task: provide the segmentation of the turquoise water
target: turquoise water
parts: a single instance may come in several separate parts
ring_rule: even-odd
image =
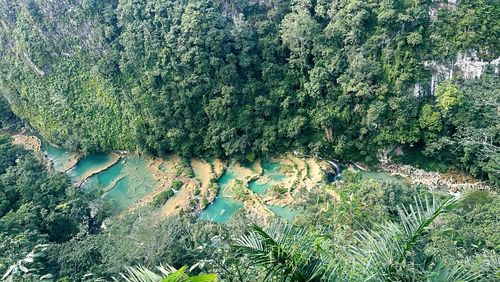
[[[251,181],[249,184],[249,188],[254,192],[258,194],[262,194],[266,192],[270,188],[274,185],[285,180],[286,175],[280,172],[281,164],[277,162],[267,161],[263,161],[261,165],[264,171],[264,176],[272,181],[268,182],[264,182],[259,180],[259,179]]]
[[[69,151],[63,148],[54,146],[47,142],[42,139],[41,138],[42,142],[42,147],[41,147],[43,154],[47,156],[47,158],[51,160],[54,166],[54,170],[60,171],[68,161],[69,159],[73,154]]]
[[[142,197],[136,197],[136,195],[131,187],[132,187],[130,180],[127,176],[118,180],[113,188],[101,196],[106,200],[110,201],[117,210],[120,211],[130,206]]]
[[[285,219],[291,221],[292,221],[299,212],[298,210],[293,210],[292,208],[288,207],[282,207],[270,205],[266,206],[277,216],[283,219]]]
[[[205,220],[210,220],[219,223],[227,223],[237,211],[243,208],[243,203],[232,199],[228,197],[227,189],[229,185],[234,179],[243,179],[230,169],[228,168],[218,181],[219,187],[219,192],[216,200],[201,213],[199,218]],[[272,180],[268,182],[261,182],[259,179],[252,181],[248,184],[248,188],[258,194],[263,194],[274,185],[284,180],[286,176],[280,172],[281,165],[277,162],[269,161],[263,161],[262,166],[264,170],[264,178]],[[287,208],[273,207],[271,209],[275,209],[278,216],[286,218],[293,218],[292,211]],[[253,167],[247,164],[245,167]]]
[[[242,203],[228,198],[221,197],[219,196],[212,204],[201,213],[199,218],[203,220],[209,220],[218,223],[225,223],[229,222],[233,215],[239,210],[244,207]]]
[[[281,164],[277,162],[269,161],[262,161],[262,166],[264,170],[264,175],[265,175],[270,179],[275,182],[282,182],[286,177],[286,175],[280,172],[281,166]]]
[[[87,181],[81,188],[89,192],[93,191],[101,194],[103,198],[110,201],[117,212],[122,211],[144,197],[153,190],[156,183],[151,173],[147,167],[147,160],[136,156],[128,156],[116,164],[106,170],[92,176]],[[111,155],[106,153],[92,154],[80,160],[74,168],[67,173],[74,181],[78,181],[84,174],[96,168],[101,167],[110,161]],[[72,155],[70,151],[52,145],[39,136],[42,141],[42,151],[54,164],[55,169],[63,167]]]
[[[272,174],[268,176],[270,179],[276,182],[282,182],[285,178],[286,176],[282,174]]]
[[[225,223],[229,222],[231,218],[239,209],[243,208],[243,203],[229,198],[227,198],[227,188],[231,182],[239,177],[236,173],[229,169],[227,169],[218,181],[219,189],[218,195],[214,202],[210,205],[200,214],[199,218],[203,220],[208,220],[213,221],[219,223]]]
[[[109,154],[105,154],[101,153],[101,154],[96,153],[87,156],[80,160],[75,167],[68,172],[68,174],[72,179],[77,180],[81,179],[84,174],[96,168],[96,167],[100,167],[104,166],[108,162],[109,162],[111,157]]]
[[[279,173],[280,165],[278,162],[276,162],[265,160],[266,161],[262,161],[261,166],[262,164],[263,169],[267,171],[269,173]]]
[[[394,181],[400,183],[400,184],[409,185],[410,183],[408,180],[402,177],[398,176],[394,176],[386,172],[374,172],[362,171],[360,173],[363,179],[373,179],[387,181]]]
[[[227,192],[226,191],[230,183],[234,180],[238,178],[238,176],[236,173],[229,169],[227,169],[224,173],[219,179],[218,182],[220,195],[221,193],[223,196],[227,196]]]
[[[140,200],[152,192],[157,183],[153,177],[147,166],[147,160],[138,156],[128,156],[118,163],[106,170],[89,178],[89,180],[81,188],[101,194],[103,198],[110,201],[117,212],[124,210]]]
[[[84,186],[87,189],[95,189],[100,190],[104,189],[113,188],[111,186],[117,182],[122,175],[122,173],[124,166],[125,160],[123,160],[104,171],[89,178]]]
[[[272,184],[270,183],[262,183],[258,180],[254,180],[250,182],[248,186],[254,192],[258,194],[261,194],[268,190],[268,189],[272,187]]]

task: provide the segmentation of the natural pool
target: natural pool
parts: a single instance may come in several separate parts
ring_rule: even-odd
[[[82,179],[86,175],[102,167],[106,166],[107,163],[111,161],[111,155],[104,153],[97,153],[86,156],[77,163],[74,168],[73,168],[67,173],[73,180],[77,181]]]
[[[207,207],[200,215],[199,218],[203,220],[208,220],[213,221],[219,223],[227,223],[231,218],[239,209],[243,208],[243,203],[232,199],[228,197],[227,189],[232,182],[240,177],[236,172],[228,168],[224,173],[218,180],[219,190],[217,197],[214,202]]]
[[[199,218],[203,220],[208,220],[220,223],[227,223],[237,211],[243,208],[243,203],[230,198],[227,192],[227,189],[232,182],[237,179],[244,180],[242,176],[230,168],[229,167],[218,181],[219,187],[219,192],[215,201],[210,205],[200,214]],[[281,167],[280,163],[271,161],[263,161],[261,165],[264,171],[263,176],[248,183],[248,188],[258,194],[263,194],[274,185],[283,181],[287,176],[280,171]],[[284,208],[273,206],[268,206],[277,216],[292,220],[294,213],[288,208]],[[250,169],[254,167],[247,165],[245,167]]]
[[[147,166],[147,159],[137,156],[131,155],[124,158],[119,162],[111,167],[89,178],[82,187],[88,191],[94,191],[102,195],[103,198],[109,200],[117,212],[121,211],[131,206],[139,201],[153,191],[157,183]]]
[[[271,161],[264,160],[261,165],[264,171],[263,177],[252,181],[248,184],[250,190],[251,190],[255,193],[259,194],[263,194],[270,188],[274,185],[278,184],[284,181],[287,176],[281,172],[281,167],[280,163]]]
[[[272,187],[272,184],[268,182],[261,182],[261,179],[257,179],[259,180],[254,180],[249,183],[249,187],[254,193],[261,194],[265,193],[268,189]]]
[[[266,176],[272,180],[276,182],[282,182],[286,177],[286,175],[281,172],[281,164],[277,162],[265,160],[266,161],[262,161],[262,167],[264,170],[264,176]]]
[[[157,183],[147,165],[147,159],[134,155],[128,155],[106,169],[91,176],[82,184],[81,188],[88,192],[95,192],[111,202],[116,212],[124,210],[140,200],[153,191]],[[68,176],[76,183],[91,173],[109,165],[116,156],[106,153],[97,153],[86,156],[77,162],[74,168],[67,172]],[[52,161],[56,170],[63,168],[74,155],[74,153],[52,145],[39,136],[42,141],[42,151],[48,159]]]
[[[57,147],[52,145],[43,139],[39,137],[42,140],[41,145],[42,152],[48,159],[52,161],[55,170],[60,171],[65,167],[69,160],[74,154],[71,152],[67,150],[60,147]]]

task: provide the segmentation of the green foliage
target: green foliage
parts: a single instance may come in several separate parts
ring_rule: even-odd
[[[478,52],[481,57],[488,59],[495,59],[500,55],[497,40],[499,34],[500,23],[489,19],[500,17],[499,1],[491,0],[462,0],[456,8],[450,9],[440,9],[437,15],[437,20],[433,23],[433,27],[430,36],[434,45],[433,53],[438,56],[444,58],[450,58],[456,55],[458,51],[467,50]]]
[[[359,175],[347,173],[342,186],[330,190],[341,194],[339,198],[318,189],[305,200],[305,208],[296,221],[300,226],[277,221],[265,226],[246,226],[249,219],[242,217],[227,225],[220,225],[184,217],[159,218],[154,210],[143,209],[111,220],[101,232],[95,235],[76,238],[62,244],[55,245],[49,250],[48,266],[58,278],[76,282],[84,277],[111,279],[122,273],[127,276],[127,265],[142,265],[149,269],[164,263],[177,267],[192,265],[191,274],[216,273],[222,281],[276,281],[288,277],[287,281],[349,281],[370,280],[399,281],[409,279],[439,281],[452,281],[461,278],[463,282],[475,278],[481,281],[494,281],[498,259],[496,247],[497,229],[493,216],[497,209],[497,196],[487,192],[479,192],[465,196],[464,200],[457,203],[451,199],[438,200],[439,194],[427,201],[427,194],[417,187],[404,186],[398,182],[363,180]],[[467,239],[461,245],[453,246],[457,236],[476,236],[477,242],[487,237],[489,243],[475,246]],[[481,222],[479,212],[484,205],[492,210]],[[472,225],[485,231],[474,234]],[[462,246],[470,250],[465,253],[461,251]],[[140,273],[145,273],[135,268]]]
[[[175,192],[173,191],[177,191],[185,184],[180,180],[174,179],[169,189],[161,192],[153,198],[152,204],[153,206],[158,207],[163,206],[170,198],[174,196]]]
[[[236,200],[243,201],[247,200],[249,196],[249,191],[246,183],[241,180],[237,179],[236,179],[229,188],[232,198],[233,196]]]
[[[455,108],[461,104],[463,99],[463,95],[457,85],[455,85],[449,82],[445,82],[440,84],[437,88],[435,95],[437,98],[437,102],[438,106],[445,115],[451,110]]]
[[[288,190],[284,185],[278,184],[276,184],[271,187],[266,193],[273,195],[273,198],[283,198],[288,191]]]
[[[163,206],[174,194],[174,192],[172,189],[168,189],[168,190],[160,192],[159,194],[155,196],[152,202],[153,205],[157,207]]]
[[[211,238],[215,236],[227,236],[228,230],[221,226],[206,222],[197,222],[185,217],[176,216],[167,218],[159,218],[154,210],[142,210],[135,213],[127,214],[120,218],[113,218],[113,222],[107,223],[107,228],[95,235],[79,239],[75,238],[63,244],[53,246],[49,254],[48,265],[53,269],[57,270],[58,278],[65,278],[72,282],[82,280],[85,275],[110,279],[117,276],[125,271],[125,266],[140,265],[152,269],[156,266],[166,264],[179,268],[185,265],[194,265],[200,260],[208,258],[213,259],[219,258],[214,255],[214,251],[205,250],[204,246],[212,244]],[[214,273],[208,269],[206,273]]]
[[[435,110],[431,105],[427,104],[422,107],[422,111],[420,116],[419,121],[421,128],[422,128],[430,133],[434,133],[434,135],[437,135],[442,129],[441,116],[440,112]]]
[[[16,160],[17,159],[19,155],[23,153],[23,151],[20,147],[14,146],[11,144],[11,140],[10,136],[0,134],[0,172],[1,174],[5,173],[6,169],[14,165]],[[1,207],[0,210],[1,212]]]
[[[179,190],[184,184],[183,181],[175,179],[172,183],[170,188],[175,190]]]
[[[160,266],[156,268],[161,272],[161,274],[157,274],[144,267],[127,267],[125,275],[122,272],[121,276],[125,281],[130,282],[217,282],[218,280],[216,274],[211,274],[199,275],[190,277],[186,274],[187,270],[186,265],[178,270],[170,266]]]
[[[194,172],[188,160],[184,159],[182,159],[177,166],[176,165],[175,172],[176,176],[182,176],[190,178],[194,178],[195,177]],[[174,184],[176,181],[178,180],[174,180]],[[179,188],[181,187],[178,187],[175,189]]]
[[[447,199],[440,202],[433,198],[432,202],[427,199],[415,198],[415,204],[406,208],[402,205],[399,210],[399,224],[391,222],[384,223],[371,230],[362,230],[356,234],[354,241],[343,247],[336,246],[331,237],[326,235],[326,231],[316,234],[306,229],[294,227],[288,223],[275,222],[264,228],[253,225],[250,231],[236,240],[233,248],[262,270],[261,275],[256,279],[263,281],[272,281],[276,280],[293,281],[389,281],[423,280],[428,279],[432,281],[475,281],[476,275],[460,266],[448,266],[432,257],[426,257],[423,253],[420,244],[425,245],[425,238],[437,217],[444,213],[449,211],[456,201],[452,199]]]
[[[250,231],[248,235],[244,235],[235,241],[234,248],[237,252],[248,257],[251,262],[265,270],[260,277],[255,278],[260,281],[281,279],[285,281],[318,281],[323,274],[324,270],[321,264],[320,255],[317,251],[317,243],[313,236],[305,229],[293,227],[286,223],[277,222],[264,229],[256,225],[250,226]]]
[[[490,19],[498,18],[498,2],[491,0],[463,0],[454,9],[429,1],[362,1],[358,0],[322,1],[226,1],[186,0],[173,3],[160,1],[92,0],[80,5],[68,0],[57,3],[1,0],[0,8],[10,13],[2,15],[1,40],[5,43],[0,56],[0,68],[4,74],[0,80],[0,90],[14,111],[54,143],[87,152],[122,149],[166,157],[172,151],[187,158],[195,156],[233,157],[252,161],[263,156],[297,149],[328,154],[343,159],[375,162],[378,149],[399,145],[429,144],[427,154],[432,155],[449,144],[437,137],[454,135],[454,129],[444,125],[442,119],[467,108],[462,104],[462,90],[451,84],[439,88],[436,107],[424,88],[431,79],[426,62],[454,59],[457,53],[476,53],[481,58],[498,58],[498,22]],[[469,157],[469,150],[463,150],[462,155],[468,160],[460,163],[461,167],[481,167],[476,174],[482,177],[494,175],[495,157],[484,160]],[[420,98],[412,95],[417,82],[421,89]],[[443,162],[453,164],[444,157]]]
[[[0,140],[0,272],[4,272],[11,265],[33,250],[37,245],[51,243],[61,243],[67,241],[80,232],[84,234],[99,227],[100,222],[95,215],[91,216],[88,199],[76,192],[67,175],[56,173],[49,173],[38,158],[23,150],[10,144],[10,138],[2,136]],[[99,210],[99,206],[97,202],[94,209]],[[23,266],[18,267],[25,273]]]
[[[52,281],[53,276],[50,274],[43,275],[39,275],[40,272],[44,270],[43,260],[46,255],[46,251],[49,245],[44,245],[36,245],[31,252],[27,254],[25,258],[19,260],[14,264],[9,267],[2,277],[2,281],[34,281],[35,279],[41,281]]]
[[[469,268],[482,273],[483,281],[494,280],[498,277],[498,272],[495,277],[495,271],[486,265],[498,263],[500,259],[499,255],[500,237],[497,231],[499,227],[498,215],[500,203],[500,197],[496,194],[484,191],[471,191],[464,196],[464,198],[456,208],[456,212],[446,215],[432,234],[431,241],[426,251],[431,255],[441,253],[445,262],[450,262],[458,260]]]
[[[14,127],[19,123],[16,117],[12,111],[11,112],[10,106],[7,101],[6,101],[2,95],[0,95],[0,129],[8,128],[10,127]]]
[[[432,124],[434,129],[442,128],[446,134],[438,135],[428,131],[425,152],[439,161],[446,163],[451,163],[470,172],[473,176],[488,178],[492,184],[496,185],[500,183],[499,173],[500,163],[500,153],[499,146],[500,142],[499,127],[500,114],[498,110],[498,100],[500,96],[498,74],[489,71],[480,78],[456,84],[445,82],[437,89],[437,102],[443,113],[438,123],[437,118],[440,112],[435,110],[421,116],[421,121],[425,120],[426,125]],[[435,120],[431,117],[436,117],[435,123],[431,122]]]

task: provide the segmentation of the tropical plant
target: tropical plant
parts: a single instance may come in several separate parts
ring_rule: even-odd
[[[421,252],[415,248],[422,240],[436,218],[451,209],[458,200],[451,198],[440,201],[434,197],[431,202],[427,197],[423,199],[415,197],[415,204],[408,207],[399,207],[400,224],[390,222],[376,227],[375,231],[368,231],[364,230],[359,232],[356,239],[357,243],[351,247],[351,255],[352,255],[350,276],[355,280],[372,281],[412,281],[426,279],[433,281],[469,281],[474,279],[474,275],[466,272],[460,268],[444,266],[439,260],[435,261],[432,257],[427,257]],[[449,280],[439,280],[439,277],[447,277]]]
[[[284,281],[316,281],[323,275],[324,271],[321,258],[320,247],[314,235],[304,228],[295,227],[286,222],[280,221],[276,221],[264,229],[254,224],[250,228],[249,233],[236,240],[236,242],[233,246],[237,253],[247,256],[251,262],[266,269],[266,273],[262,279],[264,281],[268,279],[279,278]]]
[[[186,266],[179,269],[178,270],[169,265],[165,266],[161,265],[162,266],[157,267],[160,273],[156,273],[143,266],[131,267],[126,267],[126,273],[122,273],[120,274],[123,279],[128,282],[195,282],[218,282],[217,274],[204,274],[190,277],[187,273],[188,270]]]
[[[15,264],[11,265],[1,278],[2,281],[31,281],[35,280],[44,281],[52,281],[53,276],[51,274],[47,274],[40,276],[39,273],[44,269],[43,262],[40,260],[46,256],[45,250],[46,251],[49,245],[47,244],[41,244],[35,246],[31,252],[27,254],[25,258],[18,260]]]
[[[271,223],[269,227],[263,228],[253,225],[247,234],[236,240],[234,247],[238,254],[243,255],[256,265],[263,268],[266,273],[262,280],[303,281],[464,281],[471,281],[475,279],[476,275],[456,266],[451,267],[432,257],[428,257],[422,252],[423,248],[418,248],[437,217],[451,209],[458,200],[451,198],[440,201],[435,197],[430,201],[427,197],[423,199],[415,197],[415,205],[407,208],[403,206],[399,207],[400,223],[389,222],[377,226],[372,230],[362,230],[357,233],[354,241],[349,243],[345,253],[333,255],[325,242],[325,233],[319,236],[303,228],[298,228],[281,221]]]

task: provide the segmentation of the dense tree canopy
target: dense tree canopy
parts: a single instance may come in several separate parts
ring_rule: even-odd
[[[0,273],[4,273],[7,267],[33,249],[37,244],[54,243],[61,243],[67,241],[78,233],[85,234],[95,225],[99,226],[91,216],[88,201],[84,197],[80,197],[66,175],[57,173],[48,173],[42,162],[37,157],[18,147],[11,145],[9,136],[0,135]]]
[[[381,155],[416,164],[422,159],[441,168],[459,168],[498,187],[500,183],[500,77],[497,64],[488,64],[500,58],[500,1],[494,0],[176,0],[0,0],[0,130],[17,128],[16,115],[55,144],[85,153],[116,150],[135,151],[161,157],[173,152],[185,159],[196,157],[234,158],[241,161],[253,161],[263,156],[296,150],[352,161],[376,163]],[[104,220],[108,213],[92,195],[79,192],[65,174],[49,172],[40,157],[11,144],[10,137],[0,135],[0,273],[14,274],[25,263],[37,264],[24,278],[31,280],[48,273],[63,281],[118,277],[124,266],[143,265],[151,268],[166,262],[174,267],[193,266],[190,274],[215,273],[225,281],[258,281],[267,279],[302,281],[303,274],[318,274],[313,281],[419,280],[440,281],[472,272],[478,282],[500,280],[499,196],[493,192],[469,190],[457,204],[440,194],[433,195],[437,201],[425,207],[420,200],[429,195],[426,187],[409,186],[397,181],[364,180],[356,173],[344,172],[342,181],[301,194],[296,226],[288,225],[246,228],[237,221],[251,221],[240,213],[229,225],[219,225],[184,216],[157,218],[155,206],[143,207],[129,214]],[[490,65],[470,75],[458,61]],[[155,197],[154,202],[159,207],[175,194],[172,189]],[[38,261],[37,251],[47,252],[43,262]],[[317,262],[322,271],[308,272]],[[413,204],[418,211],[400,209]],[[180,181],[170,188],[181,188]]]
[[[444,82],[434,97],[429,93],[430,75],[429,62],[449,63],[459,54],[471,54],[489,60],[499,57],[499,22],[494,20],[500,12],[499,1],[488,0],[474,1],[465,0],[456,5],[446,5],[443,1],[361,0],[323,1],[223,1],[189,0],[176,1],[122,0],[63,1],[3,0],[0,4],[2,11],[0,65],[2,73],[1,90],[17,114],[26,119],[53,142],[73,149],[96,151],[116,149],[139,150],[160,156],[173,151],[186,157],[207,155],[252,160],[259,156],[291,149],[316,150],[342,159],[376,161],[377,150],[405,146],[428,147],[425,152],[430,156],[448,160],[457,158],[445,150],[445,140],[490,132],[483,127],[497,123],[498,114],[487,114],[485,124],[463,124],[457,133],[456,114],[467,110],[461,82]],[[465,146],[459,155],[460,163],[450,162],[481,176],[494,177],[498,156],[498,136],[489,136],[494,154],[484,158],[484,150]],[[487,80],[498,85],[498,75],[492,75]],[[489,88],[468,87],[482,93]],[[496,99],[497,92],[483,94]]]

